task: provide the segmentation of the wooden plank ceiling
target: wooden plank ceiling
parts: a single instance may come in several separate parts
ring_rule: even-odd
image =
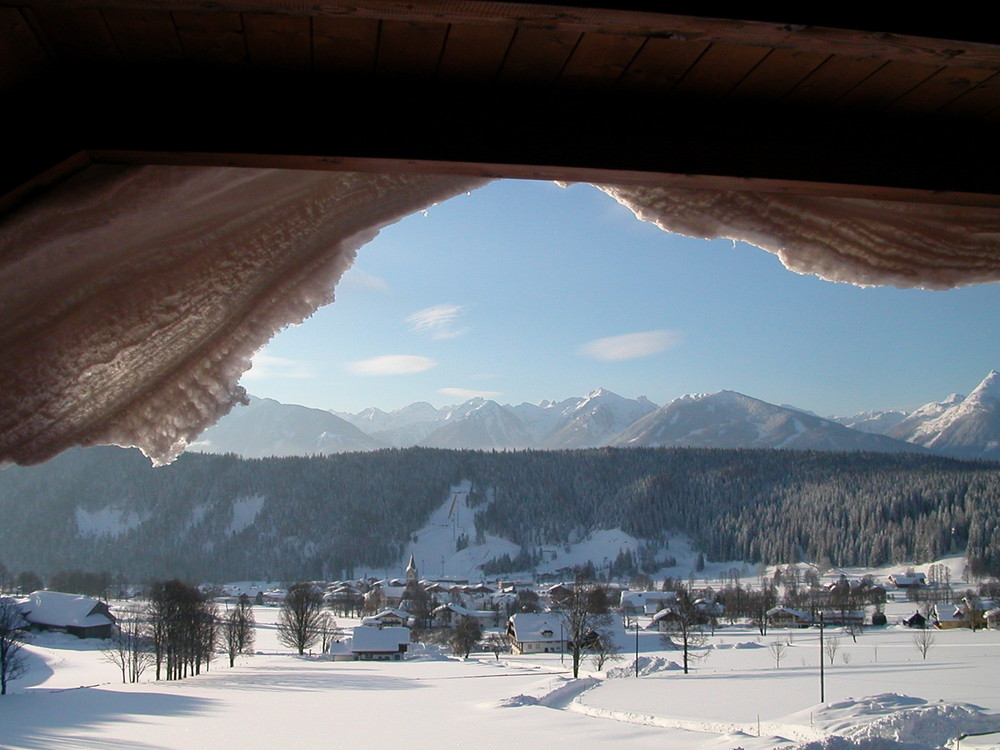
[[[891,28],[874,27],[871,20],[804,11],[786,18],[734,18],[703,4],[699,15],[651,13],[639,2],[630,10],[496,2],[300,2],[293,0],[220,0],[211,4],[170,0],[0,0],[0,86],[7,110],[6,167],[0,185],[0,210],[8,210],[74,169],[96,162],[264,165],[299,168],[445,171],[520,177],[659,181],[668,184],[1000,205],[996,131],[1000,113],[1000,45],[972,23],[907,17]]]

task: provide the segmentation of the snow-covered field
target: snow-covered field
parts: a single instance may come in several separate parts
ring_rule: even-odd
[[[938,747],[962,733],[1000,729],[1000,631],[939,631],[925,662],[912,643],[913,632],[897,626],[866,630],[855,643],[844,633],[833,665],[826,668],[826,703],[819,703],[817,630],[773,631],[763,638],[748,628],[720,628],[689,676],[673,666],[680,654],[664,650],[657,634],[640,632],[641,678],[630,677],[631,653],[610,672],[570,681],[559,655],[509,656],[478,655],[463,662],[419,647],[408,661],[377,663],[337,662],[293,655],[275,641],[275,608],[257,607],[259,655],[240,659],[232,670],[220,656],[208,673],[182,681],[122,685],[114,666],[102,660],[94,642],[56,634],[39,635],[30,647],[31,668],[0,701],[0,748],[9,749],[121,748],[127,750],[229,746],[245,748],[400,746],[410,748],[610,748],[625,743],[634,748],[744,748],[750,750],[777,747],[907,749]],[[962,740],[961,748],[998,746],[1000,734]],[[767,645],[775,640],[787,644],[779,669]],[[890,604],[890,623],[910,607]]]

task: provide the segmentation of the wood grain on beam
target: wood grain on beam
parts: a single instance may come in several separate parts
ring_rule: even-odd
[[[605,33],[730,43],[786,49],[810,50],[818,53],[876,57],[935,65],[960,64],[966,67],[1000,70],[1000,51],[994,34],[973,19],[949,24],[957,32],[977,41],[960,41],[938,36],[947,25],[938,13],[919,24],[912,21],[912,10],[898,16],[881,13],[877,25],[871,12],[846,13],[825,9],[793,8],[778,15],[740,8],[743,19],[731,18],[732,6],[701,4],[687,15],[647,11],[651,3],[639,4],[639,10],[614,10],[603,8],[582,8],[569,5],[461,0],[428,0],[424,2],[403,2],[399,0],[371,0],[356,2],[333,0],[214,0],[211,7],[225,13],[265,13],[382,19],[417,23],[482,24],[543,28],[584,33]],[[19,5],[36,8],[109,7],[147,10],[204,11],[207,5],[200,0],[0,0],[0,5]],[[747,16],[767,20],[746,20]]]
[[[169,63],[180,62],[183,58],[183,54],[172,15],[166,11],[158,11],[106,8],[102,12],[117,46],[126,62],[157,63]]]

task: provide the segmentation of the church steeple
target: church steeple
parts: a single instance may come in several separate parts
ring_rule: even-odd
[[[418,583],[418,572],[412,552],[406,569],[406,577],[407,583]]]

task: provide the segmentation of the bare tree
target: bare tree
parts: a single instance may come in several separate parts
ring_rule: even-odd
[[[596,671],[602,671],[606,663],[611,662],[618,661],[622,658],[620,654],[621,649],[615,642],[612,634],[608,631],[603,631],[598,633],[596,640],[592,643],[591,648],[592,657]]]
[[[592,651],[602,632],[606,632],[609,628],[611,616],[607,609],[607,597],[595,593],[595,587],[583,586],[578,582],[571,593],[563,598],[559,612],[563,622],[564,633],[572,656],[572,669],[574,678],[578,677],[581,660],[585,652]]]
[[[136,606],[119,610],[116,623],[116,631],[101,647],[102,657],[119,668],[121,672],[123,684],[136,683],[144,672],[154,661],[151,641],[146,635],[146,625],[143,611]]]
[[[315,645],[320,638],[323,612],[323,595],[310,583],[297,583],[289,589],[280,610],[277,625],[277,634],[279,642],[286,646],[297,649],[299,655],[304,654],[305,650]]]
[[[768,645],[768,650],[769,652],[775,660],[776,668],[780,668],[780,662],[787,650],[787,644],[779,641],[774,641]]]
[[[6,695],[8,682],[24,674],[27,668],[25,656],[21,651],[22,646],[28,638],[27,633],[21,628],[26,624],[22,616],[20,607],[14,600],[7,598],[0,598],[0,695]]]
[[[147,610],[148,625],[147,633],[152,644],[157,681],[163,676],[168,680],[182,679],[191,674],[200,674],[202,667],[207,667],[213,657],[218,633],[215,607],[205,599],[200,590],[175,579],[170,581],[154,584]]]
[[[462,617],[458,624],[453,630],[449,639],[449,642],[455,654],[467,658],[469,654],[482,637],[482,629],[478,622],[473,617]]]
[[[321,650],[324,654],[328,651],[332,643],[342,637],[344,631],[329,612],[324,612],[321,617],[319,623],[319,629]]]
[[[510,638],[506,633],[496,632],[490,632],[485,638],[483,642],[484,649],[494,653],[497,662],[499,659],[499,653],[509,651],[510,647]]]
[[[935,638],[932,630],[924,628],[917,631],[912,638],[914,645],[920,653],[923,659],[926,660],[929,651],[935,643]]]
[[[222,626],[222,639],[229,659],[230,667],[234,666],[236,655],[252,655],[254,651],[256,626],[253,610],[248,597],[244,594],[239,599],[235,607],[227,612]]]
[[[680,590],[677,595],[677,599],[672,608],[672,615],[663,621],[666,629],[664,638],[667,644],[682,650],[684,674],[689,674],[690,661],[707,657],[707,653],[695,654],[694,650],[703,647],[707,641],[708,637],[704,630],[701,613],[697,609],[686,590]]]
[[[840,639],[836,637],[830,637],[825,640],[823,648],[831,665],[833,665],[835,657],[840,645]]]

